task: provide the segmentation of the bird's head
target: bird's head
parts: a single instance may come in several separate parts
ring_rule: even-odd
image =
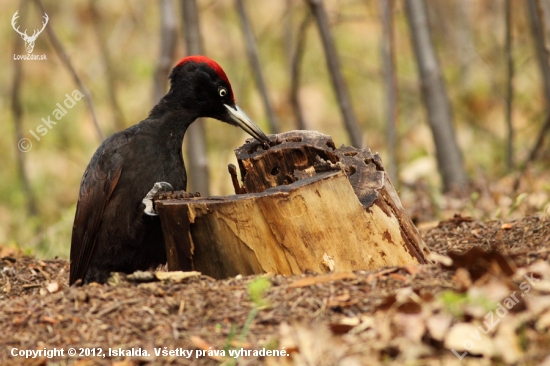
[[[186,57],[180,60],[170,74],[171,87],[170,92],[182,103],[184,108],[195,111],[198,117],[210,117],[239,127],[263,144],[268,144],[269,140],[259,127],[237,106],[230,83],[223,69],[214,61],[207,57],[195,55]]]

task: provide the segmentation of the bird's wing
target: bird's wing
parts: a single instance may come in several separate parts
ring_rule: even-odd
[[[82,179],[73,228],[71,244],[70,261],[70,286],[79,279],[83,279],[93,254],[96,243],[96,239],[102,216],[105,208],[119,180],[122,170],[122,164],[120,160],[113,165],[107,163],[102,165],[100,161],[96,164],[90,163]]]

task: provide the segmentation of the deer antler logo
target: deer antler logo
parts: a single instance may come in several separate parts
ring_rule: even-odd
[[[47,14],[45,13],[43,17],[46,20],[43,23],[42,29],[38,30],[34,30],[32,36],[28,36],[26,33],[27,29],[23,32],[19,31],[19,25],[16,29],[16,21],[18,17],[19,19],[18,11],[12,16],[12,21],[11,23],[13,28],[17,33],[21,35],[25,43],[25,47],[28,53],[32,53],[35,45],[35,42],[38,36],[44,29],[47,24],[49,19]]]

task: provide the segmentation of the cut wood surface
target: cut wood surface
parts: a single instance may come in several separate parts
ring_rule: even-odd
[[[216,278],[263,273],[298,274],[309,270],[316,272],[368,270],[385,266],[424,263],[429,252],[403,208],[378,155],[367,149],[356,149],[347,145],[337,149],[329,136],[313,131],[293,131],[270,136],[271,147],[266,151],[257,142],[250,140],[236,150],[243,186],[236,188],[237,195],[219,197],[163,196],[155,202],[160,216],[168,252],[168,265],[170,270],[195,270]]]

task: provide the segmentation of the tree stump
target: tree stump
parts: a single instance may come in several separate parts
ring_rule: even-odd
[[[169,270],[195,270],[216,278],[269,272],[286,275],[302,273],[307,270],[322,273],[334,271],[370,270],[385,266],[427,262],[428,249],[404,209],[384,169],[378,154],[372,154],[369,149],[358,149],[344,145],[337,149],[329,136],[313,131],[292,131],[268,137],[271,141],[269,150],[264,150],[260,144],[251,139],[235,150],[243,186],[239,185],[234,167],[229,168],[237,194],[223,197],[191,197],[187,194],[165,195],[156,199],[155,204],[160,216],[167,249]]]

